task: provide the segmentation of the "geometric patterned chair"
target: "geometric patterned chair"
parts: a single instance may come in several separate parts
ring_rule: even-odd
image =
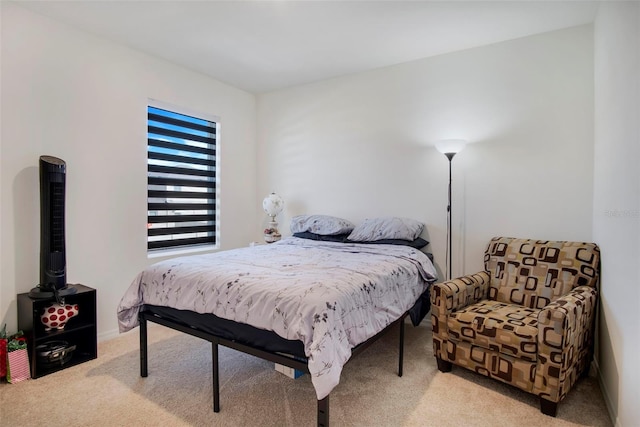
[[[578,378],[588,374],[593,352],[593,339],[598,289],[600,255],[598,246],[593,243],[536,240],[496,237],[489,242],[484,257],[484,271],[433,285],[431,290],[432,322],[434,352],[440,372],[449,372],[454,364],[509,384],[540,397],[541,412],[556,417],[558,403],[565,397]]]

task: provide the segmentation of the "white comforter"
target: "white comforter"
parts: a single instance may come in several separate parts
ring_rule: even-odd
[[[212,313],[219,317],[273,331],[284,338],[303,342],[313,383],[318,399],[324,398],[338,384],[342,368],[349,358],[353,347],[373,336],[408,310],[437,276],[434,266],[424,253],[408,246],[351,244],[315,241],[291,237],[276,243],[209,254],[180,257],[154,264],[140,273],[123,296],[117,311],[120,331],[125,332],[138,325],[138,313],[143,304],[164,306],[201,313]]]

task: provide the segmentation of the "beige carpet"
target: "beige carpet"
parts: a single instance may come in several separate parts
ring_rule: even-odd
[[[99,344],[98,359],[34,380],[0,385],[0,424],[4,426],[260,426],[313,426],[316,422],[316,398],[308,375],[294,380],[274,370],[272,363],[222,347],[220,351],[221,413],[212,412],[211,343],[150,324],[149,378],[139,377],[138,330]],[[596,379],[592,377],[580,381],[559,408],[557,419],[540,414],[537,398],[514,388],[456,367],[448,374],[438,373],[432,353],[430,325],[426,321],[416,328],[407,324],[406,335],[404,377],[397,377],[397,331],[391,332],[349,363],[343,371],[341,382],[331,394],[330,421],[335,426],[611,426],[610,420]]]

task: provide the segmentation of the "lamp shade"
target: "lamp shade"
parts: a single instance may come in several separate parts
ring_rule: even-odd
[[[459,152],[464,148],[467,143],[465,140],[457,139],[446,139],[448,140],[443,140],[436,142],[435,146],[438,151],[444,154],[448,154],[452,153],[455,154]]]
[[[274,193],[270,193],[263,201],[263,208],[266,213],[270,216],[274,217],[283,210],[284,202],[282,198],[278,195]]]

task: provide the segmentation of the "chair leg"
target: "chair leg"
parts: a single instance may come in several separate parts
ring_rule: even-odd
[[[589,362],[585,367],[580,373],[579,378],[582,379],[589,377],[591,365]]]
[[[446,361],[438,357],[436,357],[437,362],[437,366],[440,372],[450,372],[452,369],[452,363],[448,361]]]
[[[540,398],[540,404],[541,412],[544,414],[552,417],[556,417],[557,413],[558,402],[553,402],[548,400],[541,397]]]

